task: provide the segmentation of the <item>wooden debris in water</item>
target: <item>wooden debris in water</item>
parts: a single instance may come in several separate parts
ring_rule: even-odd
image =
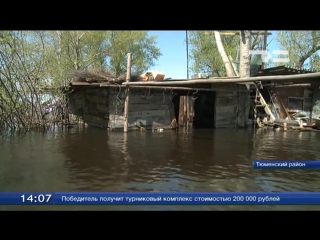
[[[120,74],[122,75],[116,76],[110,71],[85,70],[74,70],[73,73],[74,81],[72,82],[78,82],[99,83],[115,83],[120,84],[126,81],[126,73]],[[139,81],[139,76],[140,75],[136,74],[135,75],[131,75],[131,80],[129,81]]]
[[[279,123],[269,122],[261,122],[260,125],[260,127],[273,127],[275,129],[280,128],[284,130],[285,131],[295,130],[296,131],[309,131],[320,132],[320,129],[318,129],[313,126],[303,126],[301,122],[300,121],[300,125],[296,126],[288,125],[288,122]],[[299,122],[298,123],[299,125]]]

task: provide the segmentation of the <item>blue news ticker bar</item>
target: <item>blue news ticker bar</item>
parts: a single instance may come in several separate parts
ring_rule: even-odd
[[[113,192],[48,192],[38,193],[32,192],[22,193],[0,193],[0,205],[307,205],[309,204],[320,205],[320,193],[306,192],[298,192],[294,193],[286,192],[231,192],[223,193],[211,192],[181,193],[173,192],[169,193],[153,192],[139,193]]]
[[[317,160],[311,161],[297,161],[293,160],[285,161],[263,160],[256,160],[258,161],[253,161],[253,168],[256,169],[320,169],[320,161],[315,161]]]

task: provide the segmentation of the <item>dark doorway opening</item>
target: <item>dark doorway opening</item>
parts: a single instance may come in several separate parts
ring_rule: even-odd
[[[173,98],[172,101],[173,102],[175,117],[178,124],[179,122],[179,114],[180,98],[180,94],[176,94]]]
[[[174,105],[175,117],[181,128],[190,124],[195,128],[215,128],[215,92],[198,92],[195,99],[195,95],[190,94],[182,92],[176,92],[177,95],[172,99],[173,105]],[[188,99],[186,102],[186,97]]]
[[[215,126],[215,92],[201,92],[198,96],[198,97],[194,102],[194,115],[193,124],[194,128],[214,128]]]

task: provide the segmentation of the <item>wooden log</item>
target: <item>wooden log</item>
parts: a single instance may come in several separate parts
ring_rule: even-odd
[[[228,88],[216,88],[218,89],[212,88],[208,88],[190,87],[183,87],[165,86],[142,86],[130,85],[130,88],[143,89],[153,89],[172,90],[176,90],[195,91],[205,91],[212,92],[216,91],[227,92],[233,91],[248,92],[248,90],[239,90],[235,89],[235,90]],[[116,85],[104,84],[100,84],[100,87],[111,87],[120,88],[118,87],[124,88],[127,86],[123,85]]]
[[[300,126],[298,121],[290,120],[280,119],[276,119],[275,118],[274,123],[279,125],[283,125],[283,123],[287,123],[287,126]]]
[[[288,87],[309,87],[312,85],[310,84],[306,83],[308,84],[289,84],[279,85],[275,85],[273,86],[277,88]],[[265,84],[264,86],[266,86]]]
[[[287,81],[285,80],[294,81],[292,80],[304,81],[313,79],[315,80],[320,78],[320,72],[316,72],[318,73],[311,73],[292,75],[285,75],[271,76],[249,77],[245,77],[241,78],[237,77],[233,77],[221,79],[215,78],[217,79],[211,79],[183,80],[168,81],[154,82],[125,82],[121,84],[126,85],[140,85],[144,86],[148,85],[153,86],[185,85],[188,84],[188,85],[204,83],[210,84],[219,83],[244,83],[249,82],[270,81],[274,82],[281,81]]]
[[[130,91],[129,86],[127,86],[125,91],[125,95],[124,112],[124,132],[128,132],[128,119],[129,95]],[[128,53],[127,56],[127,67],[126,82],[128,83],[130,81],[131,75],[131,53]]]

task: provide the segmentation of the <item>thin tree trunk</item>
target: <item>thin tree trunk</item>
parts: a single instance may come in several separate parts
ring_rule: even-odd
[[[249,30],[243,30],[241,31],[240,32],[240,61],[239,74],[240,78],[243,77],[250,77],[250,56],[249,52],[250,48],[250,40],[251,34]]]
[[[239,73],[239,77],[241,78],[250,77],[250,54],[249,52],[251,44],[250,45],[251,34],[249,30],[243,30],[241,31],[240,32],[240,50]],[[238,108],[237,125],[240,127],[246,127],[248,126],[248,122],[250,107],[250,101],[251,101],[249,92],[238,92]],[[242,84],[238,87],[243,88],[250,89],[250,85],[248,84]]]
[[[220,55],[221,55],[226,71],[228,77],[236,76],[236,74],[235,74],[231,63],[226,53],[223,45],[222,42],[220,34],[218,31],[214,31],[214,34],[218,50]]]

